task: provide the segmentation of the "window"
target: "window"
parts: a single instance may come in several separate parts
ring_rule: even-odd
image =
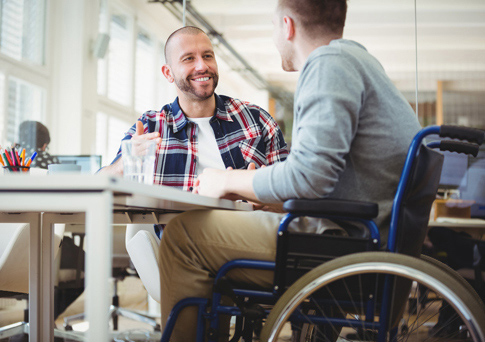
[[[44,65],[45,23],[45,0],[9,0],[0,2],[1,23],[0,30],[0,52],[8,56],[17,60],[29,62],[36,65]]]
[[[132,66],[130,54],[131,54],[131,30],[129,20],[127,16],[122,14],[112,14],[110,22],[110,33],[111,37],[109,45],[108,64],[107,97],[112,100],[126,106],[132,105],[131,79],[132,75],[131,70]]]
[[[121,140],[130,127],[132,126],[133,122],[128,122],[106,114],[99,111],[96,118],[96,128],[97,132],[96,137],[96,154],[102,155],[103,165],[109,165],[114,158],[119,148]]]
[[[136,118],[145,111],[160,109],[163,104],[173,101],[174,92],[168,90],[169,86],[161,72],[161,67],[163,63],[163,44],[147,21],[135,16],[130,10],[113,1],[110,6],[101,4],[99,18],[99,32],[109,34],[110,38],[109,47],[106,57],[98,61],[98,94],[108,99],[104,104],[110,106],[120,114],[121,106],[125,107],[123,111],[126,117]],[[103,107],[99,111],[106,112]]]
[[[26,120],[45,121],[46,95],[49,78],[45,71],[45,38],[46,0],[2,0],[0,4],[0,118],[0,143],[4,146],[14,143],[18,143],[18,130],[20,123]]]
[[[8,81],[8,88],[7,123],[6,128],[7,132],[6,136],[9,143],[13,143],[18,142],[18,128],[21,122],[27,120],[44,121],[45,105],[45,91],[44,89],[14,77],[10,77]]]
[[[136,46],[135,85],[135,110],[139,113],[154,109],[156,92],[156,85],[157,73],[161,73],[157,67],[156,58],[157,57],[155,44],[148,34],[140,30],[137,35]]]

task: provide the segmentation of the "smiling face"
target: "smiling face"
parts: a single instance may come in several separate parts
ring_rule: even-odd
[[[170,83],[175,82],[179,96],[183,96],[194,101],[203,101],[212,97],[217,86],[218,82],[218,69],[212,45],[207,35],[202,32],[198,34],[187,34],[181,33],[171,39],[167,57],[168,64],[163,66],[162,71]]]

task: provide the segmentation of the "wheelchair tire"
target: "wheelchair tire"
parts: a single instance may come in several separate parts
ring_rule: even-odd
[[[306,274],[291,286],[277,302],[267,319],[261,335],[261,342],[284,340],[291,326],[299,326],[295,321],[306,323],[307,327],[302,331],[311,332],[311,336],[296,336],[293,330],[292,341],[328,341],[332,340],[359,341],[376,341],[379,333],[379,327],[372,328],[372,324],[364,326],[363,320],[355,323],[353,327],[347,326],[340,330],[341,326],[337,324],[321,323],[330,317],[322,314],[319,323],[300,313],[299,307],[312,307],[315,311],[324,306],[338,308],[341,312],[340,317],[359,319],[369,312],[367,308],[376,309],[370,312],[372,321],[379,317],[378,304],[365,308],[363,303],[372,298],[379,302],[382,292],[381,279],[395,279],[393,289],[406,288],[406,292],[397,290],[390,305],[390,321],[394,322],[392,334],[385,330],[385,340],[434,341],[450,340],[475,341],[485,341],[485,309],[483,305],[462,281],[458,280],[455,274],[449,274],[445,269],[430,262],[403,255],[384,252],[367,252],[353,254],[335,259],[319,266]],[[426,296],[434,299],[431,305],[419,306],[419,311],[410,316],[404,306],[407,301],[405,294],[416,297],[413,291],[418,285],[427,290]],[[338,338],[319,332],[319,326],[330,326],[334,333],[338,332]],[[442,314],[446,311],[447,315],[440,323]],[[358,289],[365,289],[358,295]]]
[[[476,291],[474,287],[462,276],[456,271],[447,265],[440,261],[436,259],[426,255],[421,254],[420,259],[424,261],[432,264],[440,268],[452,276],[466,288],[468,292],[474,296],[475,300],[483,306],[484,304],[482,299]]]

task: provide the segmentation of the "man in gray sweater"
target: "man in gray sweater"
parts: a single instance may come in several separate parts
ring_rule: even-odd
[[[379,62],[358,43],[342,39],[347,7],[346,0],[280,0],[273,19],[275,43],[282,57],[284,71],[301,71],[295,96],[292,148],[288,158],[283,162],[257,170],[237,170],[227,171],[207,169],[199,176],[195,191],[202,195],[233,199],[242,198],[256,202],[278,204],[290,198],[318,198],[327,197],[370,201],[379,203],[379,215],[376,221],[381,230],[382,240],[386,240],[393,196],[398,182],[408,146],[420,126],[412,109],[387,76]],[[264,212],[233,212],[212,210],[185,213],[172,220],[165,229],[160,247],[162,288],[161,299],[163,324],[175,303],[186,297],[210,297],[214,273],[227,261],[240,258],[266,260],[274,260],[276,247],[276,231],[283,214]],[[173,341],[193,341],[196,311],[187,309],[179,319],[173,337]],[[248,270],[229,273],[232,279],[270,288],[273,278],[272,272]],[[317,232],[323,231],[328,222],[301,220],[290,229]]]

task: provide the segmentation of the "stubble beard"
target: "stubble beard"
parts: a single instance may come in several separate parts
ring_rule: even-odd
[[[190,79],[191,79],[199,75],[189,75],[186,79],[180,78],[175,79],[176,86],[183,92],[187,94],[195,100],[203,101],[209,99],[213,95],[218,83],[218,74],[214,73],[207,73],[213,80],[213,85],[212,89],[204,91],[198,91],[192,86]]]

